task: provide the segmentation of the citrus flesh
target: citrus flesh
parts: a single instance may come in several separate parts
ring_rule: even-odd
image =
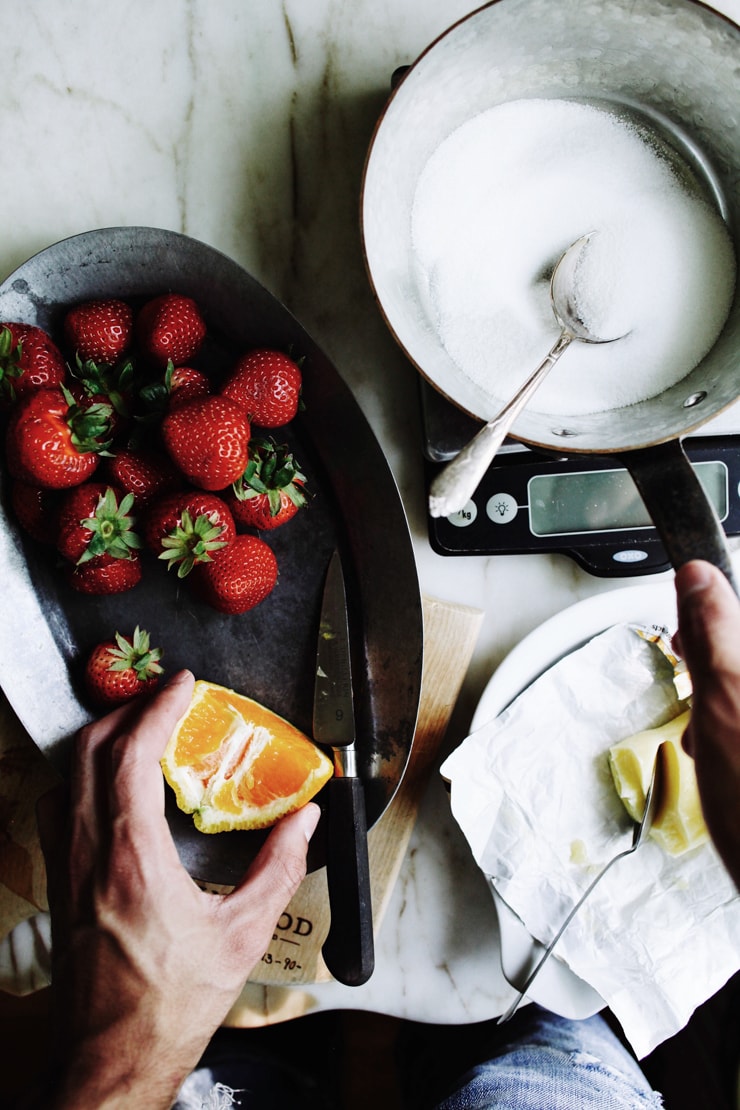
[[[334,773],[331,761],[308,737],[283,718],[251,699],[225,687],[199,680],[195,685],[190,705],[169,739],[161,764],[166,780],[174,791],[179,809],[193,815],[195,826],[203,833],[265,828],[308,802]]]

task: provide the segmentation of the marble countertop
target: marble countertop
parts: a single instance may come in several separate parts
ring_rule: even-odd
[[[475,6],[468,0],[401,0],[396,4],[327,0],[188,0],[133,0],[117,7],[81,0],[52,5],[36,0],[8,0],[3,35],[4,74],[0,128],[5,155],[0,173],[3,218],[0,269],[3,277],[38,250],[69,235],[105,226],[142,225],[173,229],[208,243],[236,260],[287,305],[327,353],[355,393],[390,461],[408,514],[422,589],[427,594],[478,608],[485,614],[477,646],[445,744],[447,750],[463,738],[480,693],[500,661],[522,638],[547,618],[577,601],[636,581],[594,578],[564,556],[541,555],[450,559],[434,554],[427,540],[417,376],[389,334],[372,297],[363,262],[359,222],[359,193],[365,155],[395,68],[412,62],[429,43]],[[378,941],[377,971],[367,986],[355,990],[330,983],[317,989],[317,1006],[354,1006],[434,1021],[473,1022],[499,1013],[510,993],[499,970],[496,920],[489,891],[452,819],[441,782],[432,777],[403,870]],[[717,0],[716,8],[740,19],[740,0]]]

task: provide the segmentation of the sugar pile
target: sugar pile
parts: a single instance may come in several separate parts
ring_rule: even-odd
[[[602,346],[574,342],[539,391],[531,407],[544,412],[576,415],[634,403],[658,393],[686,375],[706,355],[722,329],[733,299],[736,271],[734,251],[726,226],[688,165],[650,131],[611,111],[576,101],[532,99],[503,103],[462,124],[432,153],[417,182],[412,211],[412,252],[420,299],[448,354],[462,372],[496,399],[507,399],[547,352],[560,331],[549,301],[549,278],[559,257],[580,235],[597,231],[578,271],[575,294],[582,319],[597,335],[626,337]]]

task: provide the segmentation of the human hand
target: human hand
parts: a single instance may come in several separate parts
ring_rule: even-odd
[[[113,1110],[120,1107],[145,1106],[150,1110],[170,1107],[180,1086],[235,1001],[251,971],[269,945],[276,921],[305,875],[307,846],[320,812],[314,803],[278,823],[234,893],[221,896],[201,891],[181,865],[164,813],[164,784],[159,762],[168,738],[190,700],[194,677],[183,671],[152,699],[123,707],[83,729],[78,740],[68,799],[57,791],[43,798],[39,807],[40,836],[47,865],[52,926],[52,988],[56,1070],[54,1095],[46,1091],[42,1105],[57,1110]]]
[[[675,643],[688,665],[693,687],[692,710],[689,725],[684,736],[684,746],[695,761],[697,779],[705,821],[717,849],[736,884],[740,889],[740,602],[726,578],[716,567],[704,562],[692,561],[681,567],[676,574],[679,631]]]

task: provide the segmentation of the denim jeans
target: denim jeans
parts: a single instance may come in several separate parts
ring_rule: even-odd
[[[600,1015],[581,1021],[569,1021],[534,1005],[527,1005],[504,1027],[489,1021],[470,1027],[413,1026],[414,1047],[407,1041],[399,1053],[399,1077],[404,1106],[412,1110],[655,1110],[663,1106],[661,1096],[651,1089],[640,1068]],[[172,1110],[226,1110],[231,1106],[254,1110],[286,1110],[289,1106],[309,1110],[336,1110],[341,1104],[339,1097],[306,1062],[289,1064],[302,1033],[291,1023],[273,1029],[269,1045],[250,1036],[250,1031],[231,1031],[231,1040],[218,1051],[207,1053],[199,1068],[187,1079]],[[393,1066],[389,1059],[368,1062],[380,1068]],[[281,1031],[289,1051],[278,1051]]]
[[[521,1015],[527,1018],[513,1041],[502,1044],[491,1057],[470,1067],[436,1104],[435,1110],[576,1110],[638,1110],[663,1106],[661,1096],[652,1090],[636,1062],[599,1015],[582,1021],[569,1021],[532,1004]]]

